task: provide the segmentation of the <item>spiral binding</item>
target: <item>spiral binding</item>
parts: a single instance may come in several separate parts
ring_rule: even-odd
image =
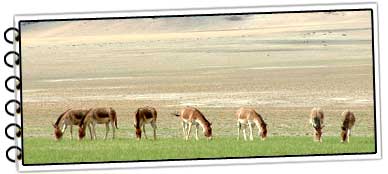
[[[18,65],[20,64],[20,60],[19,56],[20,57],[19,53],[18,53],[14,51],[11,51],[9,52],[4,55],[4,63],[9,67],[13,68],[13,65],[8,63],[7,58],[9,55],[14,54],[14,56],[18,57],[17,58],[15,61],[15,64]]]
[[[19,30],[17,28],[11,27],[12,28],[8,28],[4,33],[4,38],[6,42],[10,44],[14,44],[14,41],[12,41],[7,38],[7,34],[9,31],[13,31],[18,33],[14,38],[14,40],[18,42],[20,39]]]
[[[16,76],[11,76],[7,78],[5,82],[5,87],[8,91],[12,93],[15,92],[15,89],[10,88],[8,85],[8,81],[12,79],[15,79],[16,86],[16,90],[19,90],[21,87],[20,79]]]
[[[5,65],[11,68],[13,68],[20,65],[20,60],[21,58],[19,53],[15,51],[10,51],[4,55],[4,61]],[[21,126],[15,123],[10,123],[5,129],[5,133],[6,137],[12,140],[16,140],[14,139],[19,138],[22,136],[22,130]],[[16,114],[20,114],[22,109],[21,103],[17,100],[13,99],[8,101],[5,105],[5,110],[7,114],[11,116],[15,116]],[[15,44],[15,43],[20,41],[20,34],[18,29],[13,27],[12,27],[5,30],[4,35],[4,39],[7,43],[11,44]],[[21,89],[21,81],[19,77],[15,76],[9,76],[5,81],[5,87],[8,91],[13,93],[16,91]],[[7,149],[6,154],[6,158],[11,162],[16,162],[16,160],[21,160],[22,158],[22,150],[20,147],[16,146],[12,146]],[[17,158],[13,159],[9,156],[9,152],[14,149],[18,152],[15,153]],[[12,103],[15,105],[15,109],[16,113],[13,113],[8,110],[8,106]],[[9,87],[7,83],[11,80],[15,80],[15,87],[14,89]],[[15,59],[14,60],[13,64],[10,64],[7,60],[7,58],[11,55],[13,55]],[[8,130],[12,127],[14,127],[14,136],[9,135]],[[12,31],[13,33],[13,39],[8,39],[7,34]]]
[[[21,160],[22,159],[22,155],[21,150],[22,152],[21,148],[20,148],[17,146],[12,146],[8,148],[6,152],[6,157],[9,161],[14,162],[15,162],[15,159],[11,159],[9,155],[10,150],[14,149],[18,150],[16,157],[17,160]]]
[[[14,99],[10,100],[5,104],[5,110],[7,114],[11,116],[15,116],[16,115],[8,110],[8,106],[10,103],[14,103],[18,105],[16,108],[16,112],[18,115],[21,111],[21,105],[19,101]]]
[[[10,136],[8,133],[8,129],[13,126],[17,128],[15,132],[16,138],[22,137],[21,136],[21,128],[18,124],[14,123],[12,123],[8,125],[5,129],[5,134],[7,137],[8,138],[12,140],[16,139],[15,138],[15,137]]]

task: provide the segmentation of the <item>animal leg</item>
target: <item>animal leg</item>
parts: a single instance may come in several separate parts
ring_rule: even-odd
[[[313,141],[317,142],[315,141],[317,141],[316,135],[315,137],[316,131],[314,129],[313,136]]]
[[[143,124],[142,128],[143,126],[143,130],[141,130],[145,133],[144,134],[145,139],[147,139],[145,127],[145,124]]]
[[[92,127],[93,135],[94,135],[93,139],[96,140],[96,134],[95,125],[96,127],[95,123],[92,123]]]
[[[104,140],[106,140],[108,135],[109,129],[109,123],[104,124],[106,125],[106,133],[104,137]]]
[[[248,124],[250,131],[250,140],[253,141],[253,136],[252,123],[248,123]]]
[[[244,141],[247,141],[246,132],[246,125],[244,125],[243,130]]]
[[[241,123],[239,122],[237,122],[237,129],[238,127],[237,131],[238,133],[237,140],[241,139],[240,138],[240,137]]]
[[[181,125],[182,123],[183,134],[184,140],[186,137],[186,124],[183,120],[182,122]]]
[[[348,133],[347,139],[348,144],[350,141],[351,129],[348,129],[347,135]]]
[[[196,140],[199,140],[198,135],[198,129],[199,125],[197,123],[196,128]]]
[[[67,128],[67,124],[65,123],[64,122],[61,132],[64,133]]]
[[[72,128],[74,126],[70,125],[70,132],[71,140],[73,140],[73,137]]]
[[[86,126],[88,127],[91,139],[92,140],[93,140],[93,136],[92,129],[90,125]],[[86,130],[86,127],[85,128]]]
[[[113,140],[115,137],[115,131],[116,127],[114,125],[114,121],[111,122],[113,136],[112,137]]]
[[[262,130],[262,129],[257,122],[256,124],[255,122],[257,129],[258,127],[258,137],[262,137],[260,135],[260,133]]]
[[[151,125],[153,129],[154,136],[154,140],[156,140],[156,132],[157,126],[155,122],[152,122]]]
[[[192,122],[189,122],[188,125],[188,129],[186,139],[187,141],[190,137],[190,135],[192,126]]]

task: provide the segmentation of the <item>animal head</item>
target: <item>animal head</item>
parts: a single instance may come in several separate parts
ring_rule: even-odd
[[[136,136],[137,140],[140,140],[141,138],[141,134],[142,132],[140,128],[136,128],[135,131]]]
[[[138,108],[135,113],[134,122],[133,126],[135,127],[135,133],[137,140],[140,140],[141,138],[141,134],[142,132],[140,126],[140,108]]]
[[[341,138],[341,142],[345,142],[347,138],[348,134],[347,136],[347,131],[345,127],[342,126],[341,129],[341,135],[340,133]]]
[[[81,121],[80,122],[78,126],[79,126],[78,135],[79,133],[79,140],[82,140],[86,135],[86,128],[89,123],[88,124],[87,116],[91,113],[92,113],[93,108],[90,108],[85,114]]]
[[[211,124],[209,121],[208,127],[204,130],[204,134],[206,138],[207,137],[208,140],[211,140],[212,138],[212,131]]]
[[[78,131],[79,135],[79,140],[81,140],[86,136],[85,127],[80,126]]]
[[[52,124],[54,129],[54,136],[56,140],[60,140],[61,139],[63,134],[58,125]]]
[[[62,119],[68,111],[72,110],[70,109],[67,110],[60,115],[55,123],[55,125],[52,121],[51,123],[54,128],[54,136],[56,140],[60,140],[61,139],[63,134],[59,126]]]
[[[267,136],[267,131],[268,133],[267,129],[267,125],[266,124],[262,124],[261,126],[260,133],[259,134],[262,140],[265,140]]]

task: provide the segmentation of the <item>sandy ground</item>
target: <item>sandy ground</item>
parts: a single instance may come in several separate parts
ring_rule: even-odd
[[[147,105],[156,107],[159,113],[158,126],[158,135],[166,137],[182,136],[179,120],[169,114],[187,105],[198,107],[213,124],[215,136],[236,136],[235,110],[241,106],[255,107],[269,125],[269,135],[309,135],[313,132],[308,122],[308,115],[311,107],[321,107],[325,111],[326,119],[325,135],[339,135],[340,113],[347,108],[353,110],[357,118],[354,136],[374,136],[373,87],[373,78],[370,13],[366,11],[354,12],[280,14],[179,18],[139,19],[94,21],[48,22],[32,23],[22,25],[22,44],[23,116],[24,136],[32,137],[51,136],[51,125],[62,112],[69,108],[87,108],[101,106],[113,107],[117,111],[119,120],[119,136],[134,137],[132,122],[133,113],[137,107]],[[105,127],[100,125],[99,130],[100,135]]]

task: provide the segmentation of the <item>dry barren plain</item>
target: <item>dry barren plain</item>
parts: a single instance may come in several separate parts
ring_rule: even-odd
[[[200,109],[213,124],[214,137],[234,137],[237,133],[234,111],[242,106],[253,107],[263,116],[269,127],[269,136],[312,136],[312,129],[308,122],[308,114],[312,107],[321,107],[326,115],[324,136],[339,136],[341,120],[340,115],[347,108],[355,113],[357,121],[352,135],[374,137],[374,101],[373,78],[372,41],[370,15],[368,11],[353,12],[277,14],[269,14],[253,16],[245,15],[234,17],[226,16],[181,18],[129,19],[112,20],[40,22],[22,25],[23,130],[24,138],[52,138],[52,124],[61,113],[69,108],[113,107],[117,112],[119,130],[115,132],[122,138],[134,138],[133,117],[136,108],[147,105],[155,107],[158,112],[158,136],[161,138],[182,137],[179,120],[170,114],[186,106],[194,106]],[[97,126],[99,137],[102,138],[105,126]],[[70,136],[65,134],[66,140]]]

